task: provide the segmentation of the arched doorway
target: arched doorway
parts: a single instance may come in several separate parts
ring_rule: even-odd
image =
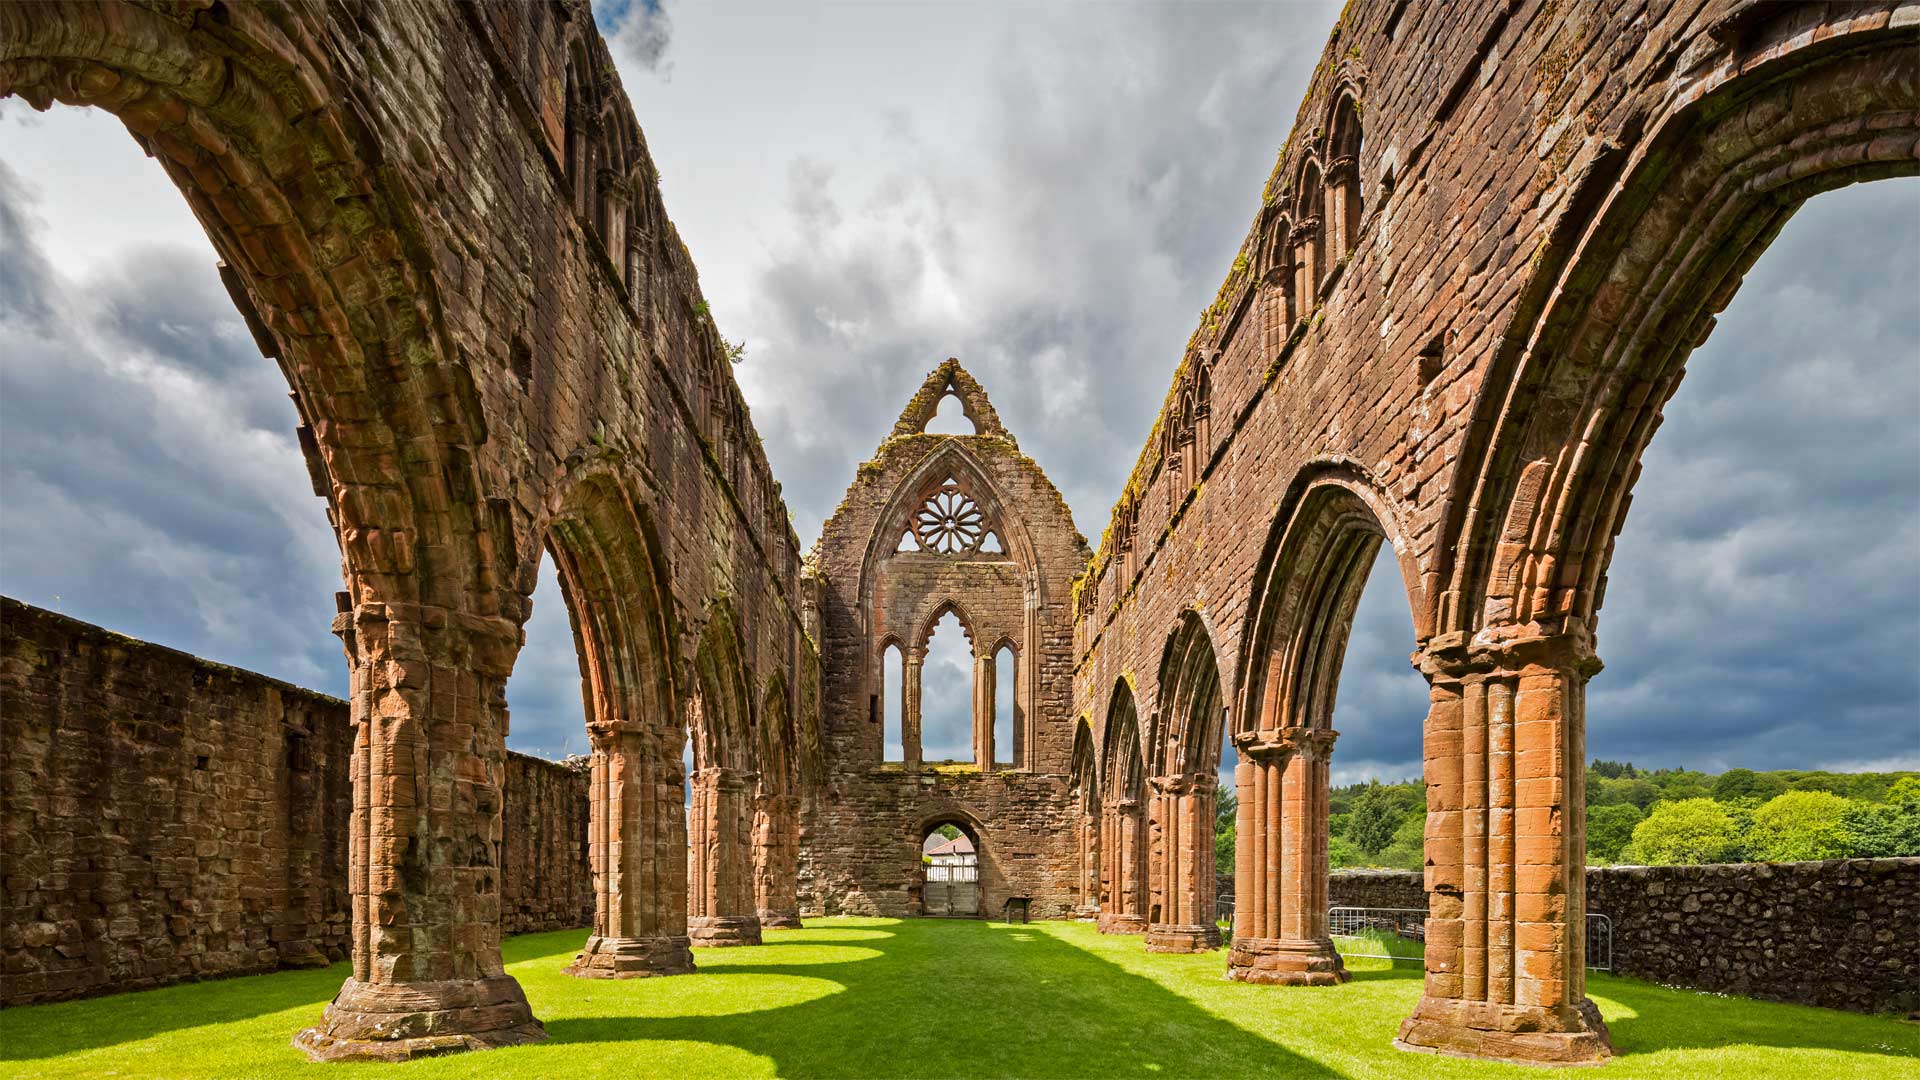
[[[920,843],[920,914],[929,917],[977,917],[985,910],[982,898],[981,847],[976,830],[968,823],[953,819],[928,824],[923,831]]]

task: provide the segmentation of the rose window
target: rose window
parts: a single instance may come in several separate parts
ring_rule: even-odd
[[[948,554],[977,551],[986,532],[983,513],[974,500],[950,481],[932,495],[916,514],[914,528],[921,549]]]

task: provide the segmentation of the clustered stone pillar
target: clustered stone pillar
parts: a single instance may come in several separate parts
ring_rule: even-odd
[[[755,911],[752,863],[755,775],[723,766],[700,769],[692,777],[688,851],[689,901],[688,934],[693,945],[710,947],[760,944],[762,927]]]
[[[1434,639],[1419,659],[1431,683],[1431,705],[1425,733],[1425,770],[1428,795],[1426,888],[1428,896],[1424,997],[1398,1034],[1402,1047],[1534,1062],[1573,1063],[1603,1060],[1612,1053],[1607,1029],[1584,990],[1584,687],[1600,666],[1583,627],[1568,633],[1469,646],[1458,633]]]
[[[1145,947],[1151,952],[1201,952],[1219,947],[1220,939],[1215,910],[1214,830],[1215,780],[1204,773],[1157,777],[1151,781],[1152,799],[1149,816],[1152,840],[1151,863],[1152,920],[1146,930]]]
[[[349,887],[352,909],[353,969],[319,1025],[296,1034],[294,1043],[315,1060],[392,1060],[535,1041],[546,1036],[515,979],[504,972],[500,951],[500,844],[506,713],[504,687],[518,644],[518,628],[506,620],[431,618],[417,607],[402,618],[399,605],[364,603],[334,621],[350,659],[353,805],[349,829]]]
[[[1298,985],[1333,985],[1350,978],[1329,937],[1327,907],[1329,800],[1329,760],[1336,733],[1330,729],[1295,726],[1240,733],[1233,738],[1240,755],[1235,777],[1238,802],[1235,893],[1236,917],[1229,962],[1229,977],[1251,983]]]
[[[566,973],[585,978],[641,977],[692,972],[694,968],[687,929],[687,861],[680,856],[687,842],[682,766],[676,755],[679,733],[654,731],[629,721],[591,724],[590,817],[589,850],[595,885],[594,931]]]
[[[920,766],[922,753],[921,724],[922,670],[926,652],[924,647],[917,646],[904,650],[903,661],[902,744],[904,764],[907,770],[912,771]]]
[[[1075,918],[1096,918],[1100,910],[1101,852],[1100,837],[1101,819],[1093,810],[1081,809],[1076,816],[1078,887],[1079,906],[1073,912]]]
[[[792,929],[801,927],[797,895],[798,859],[798,797],[765,786],[764,780],[756,794],[753,841],[755,909],[761,928]]]
[[[1143,808],[1136,798],[1120,798],[1107,804],[1100,847],[1104,865],[1101,873],[1103,901],[1097,923],[1099,932],[1113,934],[1143,933],[1147,922],[1144,911],[1144,883],[1141,879],[1141,865],[1146,841]]]

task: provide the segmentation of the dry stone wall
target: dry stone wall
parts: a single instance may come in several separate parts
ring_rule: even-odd
[[[1612,920],[1614,972],[1667,984],[1766,999],[1867,1012],[1911,1012],[1920,1006],[1920,858],[1789,863],[1588,868],[1586,875],[1588,909]],[[1352,870],[1331,873],[1330,896],[1334,906],[1426,908],[1426,900],[1419,872]]]
[[[0,598],[0,847],[5,853],[0,902],[0,1005],[14,1005],[343,960],[350,949],[347,832],[351,806],[349,705],[341,700],[121,635],[7,598]],[[509,753],[505,783],[505,838],[499,858],[504,930],[514,932],[585,926],[594,902],[586,860],[587,800],[584,774],[566,766]]]

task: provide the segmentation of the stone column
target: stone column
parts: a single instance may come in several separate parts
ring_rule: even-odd
[[[1396,1041],[1404,1048],[1531,1062],[1597,1062],[1612,1055],[1608,1031],[1584,990],[1584,686],[1600,666],[1583,626],[1568,632],[1469,644],[1460,633],[1436,638],[1417,659],[1432,685],[1424,748],[1429,811],[1426,832],[1428,905],[1425,994]]]
[[[767,789],[763,782],[755,797],[754,846],[754,884],[756,913],[762,928],[796,929],[802,926],[798,913],[797,888],[798,866],[798,800],[795,796]]]
[[[582,978],[625,978],[686,973],[694,969],[687,931],[687,861],[680,856],[687,844],[683,768],[678,757],[679,733],[653,731],[631,721],[591,724],[589,851],[595,886],[594,931],[566,973]]]
[[[974,658],[973,687],[973,718],[975,759],[983,775],[993,772],[994,744],[994,714],[996,706],[995,678],[996,673],[991,654],[976,654]]]
[[[920,768],[922,755],[921,720],[922,672],[926,651],[924,647],[913,647],[903,651],[903,675],[905,686],[903,693],[902,718],[903,759],[907,770],[912,771]]]
[[[1095,919],[1101,909],[1100,899],[1101,885],[1100,846],[1099,838],[1101,823],[1099,816],[1090,811],[1082,810],[1076,815],[1078,886],[1079,904],[1072,913],[1076,919]]]
[[[1235,771],[1239,803],[1236,857],[1236,922],[1229,963],[1229,976],[1245,982],[1292,985],[1333,985],[1350,979],[1328,934],[1327,903],[1329,786],[1328,762],[1336,733],[1330,729],[1298,726],[1241,733],[1234,738],[1241,760]]]
[[[762,927],[754,911],[752,860],[753,789],[756,776],[721,766],[696,771],[691,786],[692,805],[689,817],[689,907],[688,930],[692,945],[708,947],[760,944]]]
[[[1147,922],[1143,909],[1145,898],[1145,882],[1141,880],[1145,835],[1144,809],[1136,799],[1121,799],[1109,805],[1101,846],[1107,869],[1103,876],[1106,890],[1098,920],[1098,928],[1102,933],[1123,934],[1143,933]]]
[[[1214,846],[1215,780],[1207,774],[1186,774],[1153,779],[1154,811],[1161,824],[1152,831],[1157,849],[1153,858],[1158,918],[1147,927],[1145,945],[1150,952],[1201,952],[1219,947],[1220,937],[1215,917]]]
[[[515,979],[504,972],[500,951],[499,875],[506,726],[504,685],[518,647],[518,628],[505,619],[460,618],[397,604],[366,603],[334,620],[351,664],[352,778],[354,797],[348,840],[354,969],[318,1025],[298,1033],[293,1042],[315,1060],[391,1060],[530,1042],[546,1037]]]

